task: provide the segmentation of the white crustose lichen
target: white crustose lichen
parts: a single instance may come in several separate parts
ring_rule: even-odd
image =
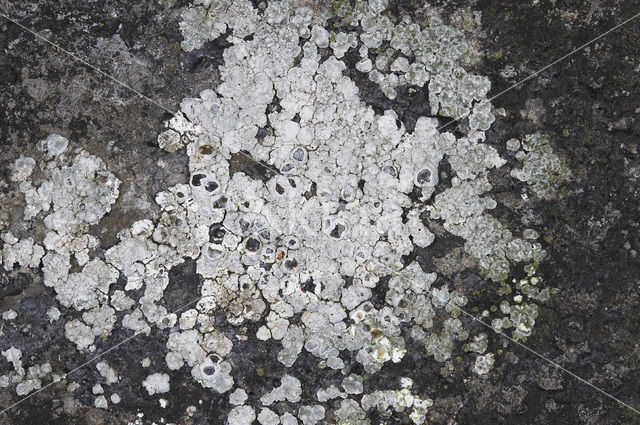
[[[375,409],[385,416],[409,409],[412,422],[422,424],[432,403],[427,394],[413,394],[411,378],[403,378],[398,389],[370,391],[366,380],[389,363],[400,363],[408,351],[408,338],[419,342],[435,361],[448,362],[457,346],[476,356],[471,371],[483,376],[495,362],[485,333],[468,330],[458,316],[469,301],[462,286],[438,282],[438,274],[407,258],[417,249],[429,250],[436,237],[426,224],[438,222],[448,232],[463,239],[465,252],[476,261],[483,275],[501,285],[500,294],[512,296],[497,309],[482,313],[499,329],[513,328],[513,336],[524,339],[532,333],[538,303],[549,298],[535,272],[545,253],[534,229],[526,229],[519,238],[489,212],[498,205],[491,195],[491,171],[508,163],[486,140],[485,132],[495,120],[487,95],[491,86],[488,78],[468,73],[460,64],[469,47],[461,33],[434,16],[424,25],[386,15],[387,0],[335,2],[332,12],[294,6],[291,1],[274,1],[258,10],[247,0],[196,1],[182,12],[183,50],[190,52],[222,36],[227,41],[218,85],[184,101],[157,141],[167,152],[185,151],[189,161],[189,182],[169,187],[155,196],[162,213],[157,221],[143,218],[117,234],[118,242],[96,257],[97,239],[89,233],[89,226],[98,224],[118,198],[120,182],[101,159],[83,150],[70,150],[68,139],[53,134],[39,144],[43,158],[19,157],[11,177],[25,197],[24,219],[41,220],[48,231],[42,241],[3,232],[1,258],[5,267],[42,267],[45,285],[52,287],[61,306],[80,312],[65,324],[65,335],[80,350],[94,351],[97,339],[108,339],[122,311],[122,327],[149,335],[151,325],[167,331],[165,366],[173,371],[185,368],[201,386],[229,397],[228,424],[298,424],[292,413],[278,414],[274,404],[298,405],[297,418],[305,425],[321,423],[328,413],[322,403],[338,398],[331,414],[342,424],[365,424],[368,411]],[[343,381],[314,390],[315,400],[302,400],[302,384],[290,369],[277,386],[249,405],[247,391],[235,387],[232,356],[235,341],[251,337],[261,341],[275,340],[280,347],[274,357],[287,368],[292,368],[303,350],[317,358],[318,367],[343,371],[347,354],[364,367],[365,376],[346,372]],[[542,135],[529,135],[521,142],[512,138],[505,145],[523,165],[510,175],[527,183],[538,197],[549,197],[567,170]],[[396,99],[401,87],[427,91],[430,114],[418,118],[410,131],[394,110],[376,111],[363,100],[357,79],[370,80],[390,100]],[[196,305],[174,314],[163,303],[171,268],[193,258],[202,281]],[[262,180],[231,168],[237,155],[249,156],[269,169]],[[140,383],[149,395],[168,393],[171,387],[168,374],[155,372]],[[214,313],[222,311],[231,327],[257,322],[255,335],[231,335],[222,331]],[[103,360],[95,365],[107,386],[118,383],[122,374]],[[440,127],[437,117],[468,117],[458,134]],[[41,377],[51,370],[43,368],[18,386],[23,393],[39,387]],[[19,350],[2,352],[15,366],[16,383],[24,377]],[[528,278],[509,283],[508,278],[514,266],[524,266]],[[105,409],[109,406],[102,385],[93,405]],[[440,183],[444,160],[451,168],[451,179]],[[327,25],[333,12],[346,24],[342,27]],[[55,306],[46,313],[51,322],[62,316]],[[377,302],[372,301],[384,282],[385,292]],[[112,289],[119,278],[124,280],[123,288]],[[117,404],[121,398],[113,392],[109,401]]]

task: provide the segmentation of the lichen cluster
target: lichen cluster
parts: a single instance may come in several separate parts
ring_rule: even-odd
[[[532,191],[539,197],[545,199],[549,199],[557,192],[559,184],[568,177],[568,171],[565,165],[553,151],[550,145],[548,136],[537,133],[526,136],[522,142],[522,150],[518,150],[517,146],[512,142],[513,151],[517,151],[514,156],[522,163],[522,168],[512,169],[511,176],[528,183]]]
[[[495,149],[483,142],[494,117],[488,100],[489,79],[467,73],[457,62],[468,48],[460,33],[434,17],[423,27],[406,19],[394,20],[385,14],[386,0],[335,2],[334,12],[350,31],[327,29],[330,12],[316,13],[309,7],[292,8],[289,1],[272,2],[262,11],[245,0],[197,1],[182,13],[183,50],[190,51],[223,35],[228,40],[218,86],[186,99],[157,142],[170,153],[184,148],[189,159],[189,183],[173,186],[155,196],[162,213],[158,221],[140,220],[118,233],[118,243],[106,250],[103,258],[89,256],[99,243],[88,231],[88,226],[98,223],[118,197],[119,182],[100,159],[82,150],[67,154],[68,140],[54,134],[42,143],[43,161],[22,157],[15,161],[13,178],[26,198],[25,220],[41,219],[49,231],[43,241],[2,234],[4,266],[42,267],[45,285],[52,287],[60,304],[82,313],[65,324],[65,335],[80,350],[94,351],[96,338],[108,338],[117,320],[115,312],[123,312],[122,327],[148,335],[151,325],[168,330],[166,368],[189,371],[198,383],[219,393],[229,393],[229,424],[238,425],[258,420],[262,425],[317,424],[329,413],[321,403],[341,398],[332,414],[343,424],[366,424],[368,411],[375,409],[385,416],[407,410],[413,423],[422,424],[432,403],[427,394],[412,394],[412,381],[404,377],[393,389],[365,392],[364,376],[350,374],[341,385],[318,389],[316,400],[301,400],[301,385],[292,368],[277,387],[261,396],[259,411],[247,403],[245,388],[235,388],[232,364],[227,358],[234,348],[233,337],[221,331],[214,314],[223,311],[229,324],[259,323],[254,339],[281,341],[276,360],[291,369],[303,349],[317,358],[319,368],[345,369],[345,354],[361,364],[368,375],[378,372],[388,362],[399,363],[407,352],[407,338],[420,342],[436,362],[446,362],[458,346],[476,356],[472,371],[483,376],[496,360],[488,351],[488,334],[465,328],[459,314],[469,301],[462,288],[447,283],[434,286],[438,275],[405,258],[417,248],[429,249],[435,238],[424,222],[440,222],[445,230],[465,240],[464,249],[511,300],[480,314],[499,329],[513,328],[514,338],[530,336],[537,313],[537,304],[548,299],[548,290],[539,289],[535,269],[545,255],[536,232],[528,228],[518,238],[488,211],[496,207],[488,172],[507,164]],[[345,74],[344,56],[356,52],[361,56],[355,68],[377,83],[388,98],[395,99],[399,86],[412,85],[428,90],[432,115],[454,118],[469,115],[463,135],[440,129],[436,117],[420,117],[410,133],[392,110],[378,114],[360,98],[357,84]],[[545,196],[553,182],[549,175],[563,171],[544,139],[536,135],[525,138],[522,170],[512,170],[513,176],[529,183],[538,195]],[[195,306],[174,314],[161,304],[171,270],[186,258],[195,259],[202,282]],[[246,155],[274,170],[262,180],[230,169],[233,155]],[[139,384],[151,395],[170,391],[170,375],[156,371]],[[95,366],[109,385],[119,381],[119,373],[103,361]],[[447,160],[455,176],[438,194],[441,162]],[[276,403],[301,404],[296,414],[279,415],[269,407]],[[508,279],[514,265],[524,266],[529,277],[509,285]],[[96,407],[109,407],[102,386],[94,389]],[[388,279],[382,303],[371,302],[382,280]],[[40,186],[32,185],[32,172],[40,164]],[[120,277],[126,281],[123,291],[109,289]],[[2,354],[20,367],[17,353]],[[49,310],[50,320],[59,320],[60,311]],[[114,392],[111,403],[121,400]]]

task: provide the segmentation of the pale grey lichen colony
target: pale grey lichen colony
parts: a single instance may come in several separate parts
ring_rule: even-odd
[[[118,234],[119,242],[107,250],[103,260],[92,255],[99,242],[87,233],[118,201],[120,181],[99,158],[73,145],[62,136],[52,135],[40,143],[41,157],[16,159],[12,180],[25,199],[24,220],[41,220],[49,231],[41,241],[3,231],[1,258],[5,268],[22,267],[41,268],[45,285],[53,288],[60,305],[83,313],[65,324],[66,337],[82,352],[95,353],[95,339],[109,337],[117,321],[115,312],[125,312],[121,326],[149,335],[149,325],[171,330],[167,343],[166,369],[183,370],[212,391],[228,394],[232,409],[227,420],[232,425],[249,424],[256,419],[263,425],[320,424],[327,412],[319,402],[341,400],[334,414],[341,424],[366,424],[366,412],[375,408],[385,415],[408,409],[415,424],[424,422],[433,394],[412,394],[412,379],[399,376],[394,389],[363,394],[363,375],[346,375],[340,387],[319,385],[315,399],[303,400],[294,365],[303,349],[317,358],[319,368],[344,369],[341,353],[350,352],[370,375],[392,362],[400,362],[407,352],[406,339],[418,340],[434,362],[446,362],[458,346],[475,355],[470,372],[485,375],[497,359],[487,350],[489,330],[472,332],[463,325],[459,308],[468,309],[463,287],[452,281],[433,287],[437,274],[405,259],[415,248],[428,249],[436,237],[424,223],[437,222],[464,241],[464,251],[475,260],[484,276],[500,285],[494,308],[477,312],[486,322],[520,340],[531,334],[539,307],[550,295],[535,270],[546,254],[534,229],[515,235],[488,211],[496,207],[488,174],[508,162],[484,140],[495,118],[488,97],[490,80],[464,71],[459,61],[469,48],[461,33],[434,16],[422,26],[407,19],[392,19],[385,14],[386,0],[338,2],[326,11],[294,6],[288,1],[270,2],[262,11],[246,0],[199,1],[182,12],[182,49],[189,52],[223,35],[228,41],[219,70],[221,83],[185,100],[157,141],[168,152],[184,149],[189,159],[189,184],[178,184],[155,196],[163,214],[158,221],[140,220]],[[222,311],[234,327],[257,321],[256,344],[271,338],[282,343],[274,358],[290,369],[277,388],[261,396],[259,410],[246,404],[247,390],[234,385],[233,364],[227,360],[235,342],[218,328],[213,313]],[[528,185],[532,196],[551,197],[567,171],[543,135],[536,134],[517,139],[503,142],[521,165],[510,174]],[[397,89],[408,84],[427,91],[431,117],[420,117],[410,133],[391,109],[378,114],[360,98],[358,86],[345,73],[347,51],[360,55],[355,70],[376,84],[391,101],[399,95]],[[172,268],[188,258],[194,258],[203,281],[197,303],[175,315],[160,304]],[[0,386],[16,385],[17,394],[27,394],[49,379],[59,379],[48,363],[24,369],[19,347],[3,347],[2,354],[15,370],[0,377]],[[107,382],[94,388],[96,408],[120,402],[119,394],[102,389],[122,379],[105,358],[95,366]],[[230,173],[231,154],[246,155],[275,169],[269,178],[257,179],[240,172]],[[159,397],[170,390],[169,374],[153,373],[140,383],[140,390]],[[441,129],[435,116],[467,119],[458,138],[451,126]],[[442,161],[449,163],[453,176],[448,187],[436,193]],[[279,415],[270,408],[276,402],[303,403],[297,412]],[[389,278],[383,305],[371,301],[380,279]],[[333,30],[327,19],[340,19],[351,32]],[[109,291],[121,273],[127,280],[123,290]],[[513,281],[513,267],[524,267],[526,278]],[[57,308],[51,308],[49,320],[64,320]],[[36,167],[42,176],[36,186],[31,177]],[[137,302],[127,292],[143,290]],[[408,197],[418,189],[419,203]],[[269,108],[276,98],[280,107]]]

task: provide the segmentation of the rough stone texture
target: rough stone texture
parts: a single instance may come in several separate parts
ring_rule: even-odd
[[[548,254],[539,272],[557,292],[540,310],[536,326],[526,345],[635,407],[640,405],[640,352],[636,314],[640,303],[639,172],[640,20],[636,20],[493,101],[494,107],[506,109],[487,132],[488,143],[507,159],[505,140],[540,131],[550,135],[554,151],[567,163],[573,177],[554,201],[521,200],[522,183],[509,178],[505,169],[490,174],[498,207],[491,212],[514,231],[530,227],[540,232]],[[153,198],[157,192],[188,179],[187,158],[182,150],[170,155],[157,147],[155,140],[168,116],[166,112],[0,18],[0,103],[3,107],[0,125],[0,211],[19,217],[23,200],[2,195],[9,192],[11,165],[17,157],[35,152],[35,143],[51,133],[64,134],[74,145],[102,158],[122,182],[119,199],[107,217],[89,230],[102,244],[95,254],[116,243],[115,233],[142,218],[160,216]],[[214,84],[224,44],[217,40],[187,54],[180,49],[179,14],[186,1],[68,2],[0,1],[0,10],[168,108],[175,111],[180,101]],[[490,351],[503,350],[488,378],[468,374],[473,359],[460,350],[449,363],[457,363],[452,371],[425,355],[418,343],[400,363],[387,365],[364,383],[366,392],[388,388],[388,383],[404,375],[415,379],[413,391],[434,399],[428,417],[429,423],[490,424],[540,423],[632,424],[639,420],[636,414],[488,330]],[[107,386],[93,363],[3,414],[3,423],[125,424],[135,420],[137,411],[144,412],[143,423],[162,420],[187,424],[223,423],[232,407],[225,396],[200,387],[184,370],[166,372],[164,361],[168,331],[154,328],[149,336],[141,335],[114,350],[106,359],[117,371],[128,371],[120,382]],[[411,15],[418,22],[435,10],[451,25],[457,24],[483,54],[469,69],[490,78],[494,95],[637,12],[634,1],[534,2],[462,1],[434,1],[431,8],[418,1],[391,1],[391,13]],[[25,365],[50,362],[54,371],[71,370],[90,359],[64,337],[64,321],[48,321],[46,311],[55,304],[67,321],[81,315],[56,303],[52,289],[43,286],[41,273],[0,270],[0,313],[14,308],[17,318],[1,327],[0,348],[20,347]],[[253,323],[240,328],[229,325],[220,313],[216,324],[230,338],[245,333],[247,341],[234,340],[234,352],[227,358],[233,365],[235,383],[248,391],[247,405],[256,406],[261,396],[279,385],[286,368],[272,358],[281,346],[276,341],[257,342]],[[469,294],[478,291],[474,306],[487,308],[496,285],[479,276],[475,262],[461,250],[463,241],[434,226],[436,241],[426,253],[418,249],[411,255],[422,265],[463,284]],[[408,127],[415,123],[415,115],[429,112],[424,98],[400,95],[392,102],[377,89],[361,80],[361,97],[381,109],[393,108]],[[303,351],[295,366],[304,401],[313,399],[312,388],[340,384],[344,376],[338,371],[316,368],[318,359]],[[191,262],[172,269],[163,304],[170,310],[183,305],[201,284]],[[149,396],[140,383],[155,372],[170,374],[171,390],[161,396],[170,402],[160,409],[157,396]],[[108,396],[116,392],[123,400],[106,411],[94,407],[93,384],[102,382]],[[107,340],[95,340],[98,354],[132,334],[118,324]],[[22,227],[8,223],[15,236],[43,235],[43,229]],[[15,391],[1,389],[0,405],[7,406],[18,400]],[[482,11],[481,27],[463,24],[470,11]],[[271,408],[280,415],[305,403],[280,405]],[[395,415],[388,423],[409,423],[407,412]],[[346,364],[347,373],[363,374],[360,363]],[[0,372],[11,371],[11,365],[0,358]],[[192,417],[184,414],[189,405],[199,407]],[[138,366],[144,357],[152,359],[148,368]],[[79,385],[71,393],[64,388],[73,381]],[[327,411],[334,410],[331,400],[323,405]],[[446,169],[440,180],[448,187]],[[372,424],[381,419],[372,413]],[[482,327],[466,320],[469,327]]]

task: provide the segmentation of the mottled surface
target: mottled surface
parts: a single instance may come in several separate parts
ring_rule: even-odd
[[[494,106],[505,110],[487,133],[489,143],[508,159],[504,141],[538,131],[549,134],[554,151],[566,162],[572,176],[554,200],[521,199],[522,183],[509,177],[506,170],[492,172],[498,206],[491,213],[515,231],[530,227],[540,232],[548,254],[539,271],[549,286],[559,289],[541,309],[534,332],[525,344],[636,408],[639,404],[638,291],[640,287],[639,191],[640,89],[640,21],[634,21],[493,101]],[[159,218],[159,210],[153,199],[157,192],[189,178],[184,150],[171,154],[158,149],[155,140],[169,114],[2,19],[0,38],[0,102],[3,114],[0,126],[0,192],[9,192],[11,165],[18,156],[34,154],[36,143],[52,132],[67,136],[72,144],[102,158],[122,182],[119,199],[109,214],[90,231],[106,249],[116,242],[115,233],[142,218]],[[133,4],[112,2],[0,2],[1,11],[174,111],[181,100],[215,83],[224,43],[210,42],[188,54],[181,50],[178,23],[183,2],[146,1]],[[490,351],[502,350],[488,378],[469,374],[470,358],[461,351],[445,364],[425,355],[407,355],[400,363],[389,365],[366,381],[367,391],[387,388],[390,381],[400,376],[411,376],[415,382],[414,391],[435,401],[429,412],[430,423],[488,424],[555,423],[636,424],[638,415],[488,330]],[[637,12],[633,0],[611,4],[598,1],[526,4],[519,2],[434,2],[433,6],[447,23],[461,28],[482,54],[467,68],[490,78],[494,95]],[[5,423],[126,424],[143,411],[143,422],[223,423],[230,408],[228,398],[201,387],[185,369],[171,372],[171,391],[161,396],[170,401],[166,409],[140,385],[149,374],[166,371],[164,360],[167,331],[154,328],[148,337],[141,335],[111,352],[106,359],[124,378],[108,388],[123,399],[107,411],[93,407],[92,385],[104,381],[93,365],[78,370],[63,383],[54,385],[3,414]],[[80,315],[59,305],[37,270],[11,270],[0,269],[0,311],[15,310],[19,317],[2,325],[0,348],[20,347],[25,365],[50,362],[55,371],[68,371],[90,359],[64,337],[63,321],[49,322],[45,312],[56,304],[67,321]],[[274,340],[258,343],[251,323],[240,328],[229,325],[221,313],[217,324],[228,337],[244,331],[250,339],[235,342],[231,358],[235,382],[248,390],[250,406],[279,383],[285,368],[273,359],[280,347]],[[461,250],[462,241],[436,226],[430,229],[438,237],[427,253],[413,252],[420,264],[478,293],[480,309],[491,305],[491,298],[482,303],[482,293],[495,291],[496,285],[479,276],[475,262]],[[407,127],[428,109],[424,99],[401,94],[392,102],[365,82],[359,85],[364,101],[381,109],[394,109]],[[193,262],[173,268],[163,302],[169,311],[189,301],[200,283]],[[311,388],[342,382],[342,372],[316,368],[318,359],[303,351],[294,367],[303,389],[303,399],[312,399]],[[391,3],[392,14],[407,14],[419,21],[434,10],[417,1]],[[117,326],[107,340],[97,340],[97,353],[107,349],[133,333]],[[23,200],[4,196],[0,209],[12,217],[20,217]],[[40,233],[42,229],[24,227],[17,218],[7,226],[19,238]],[[11,386],[0,393],[0,403],[5,407],[19,399]],[[480,26],[471,24],[465,19],[474,11],[481,12]],[[388,423],[409,423],[404,415],[395,415]],[[277,404],[271,408],[281,415],[292,407]],[[186,407],[198,406],[196,415],[187,418]],[[72,393],[64,389],[71,381],[80,384]],[[363,373],[355,363],[348,373]],[[0,357],[2,372],[11,366]],[[142,368],[141,361],[148,356],[151,365]]]

